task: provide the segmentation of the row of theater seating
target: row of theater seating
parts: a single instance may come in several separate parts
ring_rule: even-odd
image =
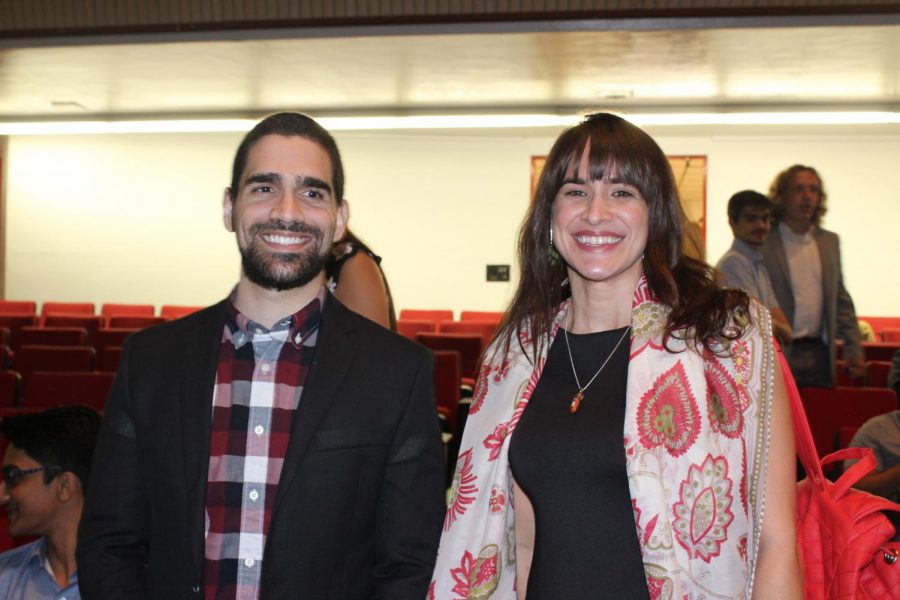
[[[154,304],[139,304],[105,303],[101,305],[100,313],[96,312],[96,304],[89,302],[44,302],[41,306],[41,311],[37,313],[37,303],[33,301],[22,301],[0,300],[0,314],[7,315],[34,315],[43,318],[52,315],[95,315],[107,318],[118,316],[140,316],[149,317],[158,316],[167,320],[181,317],[196,311],[203,307],[178,305],[162,305],[159,315],[156,315]]]

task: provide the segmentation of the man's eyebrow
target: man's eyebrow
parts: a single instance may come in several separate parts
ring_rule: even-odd
[[[271,184],[280,182],[280,176],[275,173],[269,172],[267,173],[258,173],[250,175],[244,182],[244,186],[251,184],[266,183]]]
[[[332,189],[331,185],[327,182],[318,178],[310,176],[297,176],[295,180],[297,187],[303,187],[316,188],[331,193]]]

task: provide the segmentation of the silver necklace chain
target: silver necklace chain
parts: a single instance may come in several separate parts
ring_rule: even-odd
[[[577,394],[581,394],[593,383],[603,370],[625,338],[630,331],[631,325],[629,324],[613,349],[604,361],[598,370],[584,386],[581,386],[574,363],[572,352],[570,346],[567,329],[563,328],[565,341],[572,370],[576,383],[579,389]]]

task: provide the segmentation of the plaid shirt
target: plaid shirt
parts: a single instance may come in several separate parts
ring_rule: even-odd
[[[296,313],[281,320],[270,330],[249,320],[229,300],[219,356],[213,402],[210,455],[206,500],[205,595],[207,599],[255,599],[259,597],[263,552],[294,416],[314,355],[325,291],[324,286],[318,297]]]

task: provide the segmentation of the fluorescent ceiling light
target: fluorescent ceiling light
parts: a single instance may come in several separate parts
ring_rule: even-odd
[[[712,113],[623,113],[623,117],[641,126],[754,125],[781,125],[785,126],[828,125],[900,124],[900,112],[855,111],[839,112],[754,112]],[[323,117],[318,120],[324,128],[334,131],[367,131],[378,130],[495,128],[564,127],[575,124],[581,120],[581,115],[524,114],[518,115],[443,115]],[[30,122],[0,122],[0,135],[55,135],[78,134],[244,132],[249,131],[257,121],[249,119],[182,119],[178,120],[80,121]]]

